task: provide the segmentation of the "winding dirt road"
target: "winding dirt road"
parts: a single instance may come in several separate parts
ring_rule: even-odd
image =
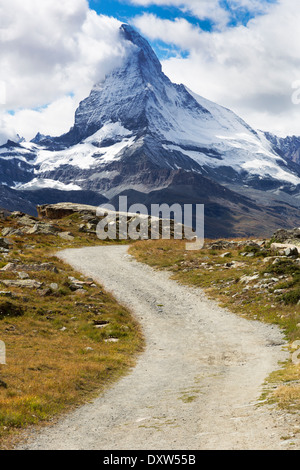
[[[59,256],[79,271],[95,279],[114,295],[117,300],[131,309],[143,327],[146,340],[146,351],[140,356],[136,367],[103,395],[64,418],[57,424],[32,435],[22,449],[52,449],[141,450],[264,449],[281,449],[290,447],[290,441],[281,439],[286,432],[283,415],[266,406],[257,406],[263,383],[269,373],[278,368],[278,362],[286,359],[287,353],[283,351],[283,337],[277,328],[237,317],[205,297],[201,290],[182,286],[170,279],[168,273],[156,271],[132,259],[127,253],[127,247],[109,246],[64,251]]]

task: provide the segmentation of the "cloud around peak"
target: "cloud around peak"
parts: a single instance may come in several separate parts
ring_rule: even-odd
[[[300,79],[300,59],[299,52],[300,32],[299,28],[300,14],[297,0],[281,0],[277,3],[268,5],[267,14],[251,19],[247,24],[212,32],[204,31],[183,18],[173,20],[163,19],[151,14],[144,14],[136,17],[133,22],[140,32],[153,41],[159,40],[188,52],[185,57],[177,56],[163,61],[164,72],[175,82],[183,83],[199,94],[232,109],[254,127],[272,131],[281,135],[294,134],[300,135],[300,107],[292,103],[293,83]],[[245,4],[250,2],[239,2]]]
[[[125,53],[125,48],[119,36],[120,21],[103,16],[90,9],[86,0],[19,0],[0,0],[0,79],[6,86],[6,103],[0,107],[2,117],[7,123],[20,125],[18,132],[29,138],[39,116],[41,117],[41,126],[51,134],[60,128],[58,124],[61,119],[60,130],[65,130],[71,124],[70,117],[66,120],[67,113],[58,114],[53,120],[53,108],[62,109],[64,102],[69,110],[74,108],[79,101],[88,95],[94,83],[103,79],[110,70],[117,65]],[[10,110],[14,110],[13,114],[6,114]]]

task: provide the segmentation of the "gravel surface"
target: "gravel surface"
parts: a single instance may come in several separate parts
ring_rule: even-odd
[[[137,262],[127,254],[127,248],[120,246],[107,246],[63,251],[59,256],[75,268],[102,284],[120,302],[130,308],[143,327],[146,340],[146,349],[139,357],[136,367],[103,395],[60,420],[57,424],[30,435],[20,449],[49,449],[141,450],[264,449],[283,449],[295,446],[295,439],[284,439],[290,424],[285,414],[265,405],[257,406],[263,387],[263,383],[269,373],[279,368],[278,361],[286,360],[287,354],[283,349],[284,342],[282,334],[276,327],[243,319],[218,306],[214,301],[208,300],[201,290],[183,286],[170,279],[168,273],[158,271]]]

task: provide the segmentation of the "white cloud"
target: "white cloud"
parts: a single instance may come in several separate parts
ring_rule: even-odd
[[[146,7],[151,5],[176,7],[184,13],[188,13],[200,19],[208,19],[212,21],[217,29],[224,29],[232,18],[234,18],[236,13],[239,11],[246,11],[254,14],[266,12],[270,5],[267,0],[227,0],[227,4],[226,7],[222,0],[128,0],[133,4]]]
[[[65,96],[42,108],[38,110],[27,109],[19,110],[13,115],[7,115],[5,118],[6,125],[8,129],[17,129],[19,134],[26,139],[29,140],[36,134],[36,130],[45,135],[57,136],[68,131],[73,124],[74,120],[74,115],[78,104],[76,99],[72,96]]]
[[[278,5],[271,5],[259,0],[228,0],[232,10],[242,8],[261,12],[268,7],[267,14],[250,21],[247,26],[225,27],[229,14],[218,0],[126,0],[145,6],[152,4],[175,6],[200,18],[208,17],[216,22],[219,28],[211,33],[205,32],[182,17],[173,21],[160,19],[152,15],[145,15],[135,18],[134,23],[151,40],[159,39],[189,51],[189,58],[176,57],[163,62],[164,71],[173,81],[184,83],[197,93],[233,109],[254,127],[272,131],[282,135],[293,133],[300,135],[300,106],[292,105],[292,84],[300,78],[300,57],[299,53],[300,33],[300,12],[297,0],[279,0]],[[73,124],[74,112],[80,100],[87,96],[94,83],[100,80],[118,63],[125,53],[124,44],[120,43],[118,31],[120,23],[116,19],[98,15],[90,9],[86,0],[0,0],[0,82],[6,82],[6,104],[0,104],[0,144],[17,133],[31,139],[38,130],[45,134],[58,135],[66,131]],[[15,110],[15,115],[7,114],[7,110]]]
[[[0,0],[0,81],[6,83],[6,102],[0,109],[3,120],[28,136],[30,121],[24,123],[21,118],[26,116],[32,122],[32,133],[41,129],[50,134],[55,128],[59,134],[58,121],[64,130],[71,120],[67,110],[73,110],[75,105],[88,95],[93,85],[100,80],[118,63],[125,52],[124,45],[120,42],[119,33],[120,24],[116,19],[98,15],[90,9],[86,0]],[[24,111],[28,109],[37,108],[54,102],[56,103],[39,111]],[[17,112],[14,117],[3,113],[8,110],[25,109]],[[55,119],[54,108],[61,111]],[[62,109],[63,102],[67,107]],[[65,97],[72,94],[73,98]],[[34,126],[40,123],[40,128]]]
[[[10,127],[5,118],[4,120],[0,114],[0,146],[6,143],[8,140],[12,140],[16,142],[19,140],[19,137],[12,126],[11,125]]]
[[[131,3],[138,5],[147,6],[151,5],[166,6],[176,7],[180,9],[185,13],[189,13],[201,19],[209,18],[213,21],[220,27],[224,27],[228,23],[230,16],[228,11],[221,7],[220,0],[131,0]]]
[[[277,5],[269,5],[268,14],[256,17],[245,26],[240,26],[210,33],[203,31],[182,18],[174,21],[164,20],[148,14],[135,18],[135,24],[143,34],[153,40],[158,39],[189,51],[189,56],[185,58],[175,57],[163,62],[164,71],[174,81],[185,84],[197,93],[232,109],[236,112],[254,127],[272,131],[282,135],[293,133],[300,136],[300,106],[295,106],[292,102],[292,83],[300,79],[300,56],[299,52],[300,34],[300,12],[297,0],[281,0]],[[255,2],[247,1],[242,2],[254,6]]]

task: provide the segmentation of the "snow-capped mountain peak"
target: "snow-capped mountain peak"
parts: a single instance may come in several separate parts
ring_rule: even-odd
[[[108,196],[129,189],[136,189],[148,192],[168,186],[172,173],[180,170],[205,175],[222,183],[232,183],[262,188],[297,187],[300,183],[300,171],[297,166],[291,166],[276,151],[263,134],[254,130],[233,112],[194,93],[183,85],[172,83],[162,70],[161,64],[147,41],[129,25],[123,24],[120,28],[120,40],[126,44],[127,54],[118,67],[106,76],[104,80],[94,86],[89,96],[81,102],[76,112],[74,125],[69,132],[57,138],[39,135],[33,141],[34,148],[18,150],[19,162],[28,151],[30,155],[31,176],[20,181],[27,184],[34,178],[40,178],[44,181],[57,180],[61,183],[100,192]],[[3,150],[0,159],[8,158],[12,152]]]

